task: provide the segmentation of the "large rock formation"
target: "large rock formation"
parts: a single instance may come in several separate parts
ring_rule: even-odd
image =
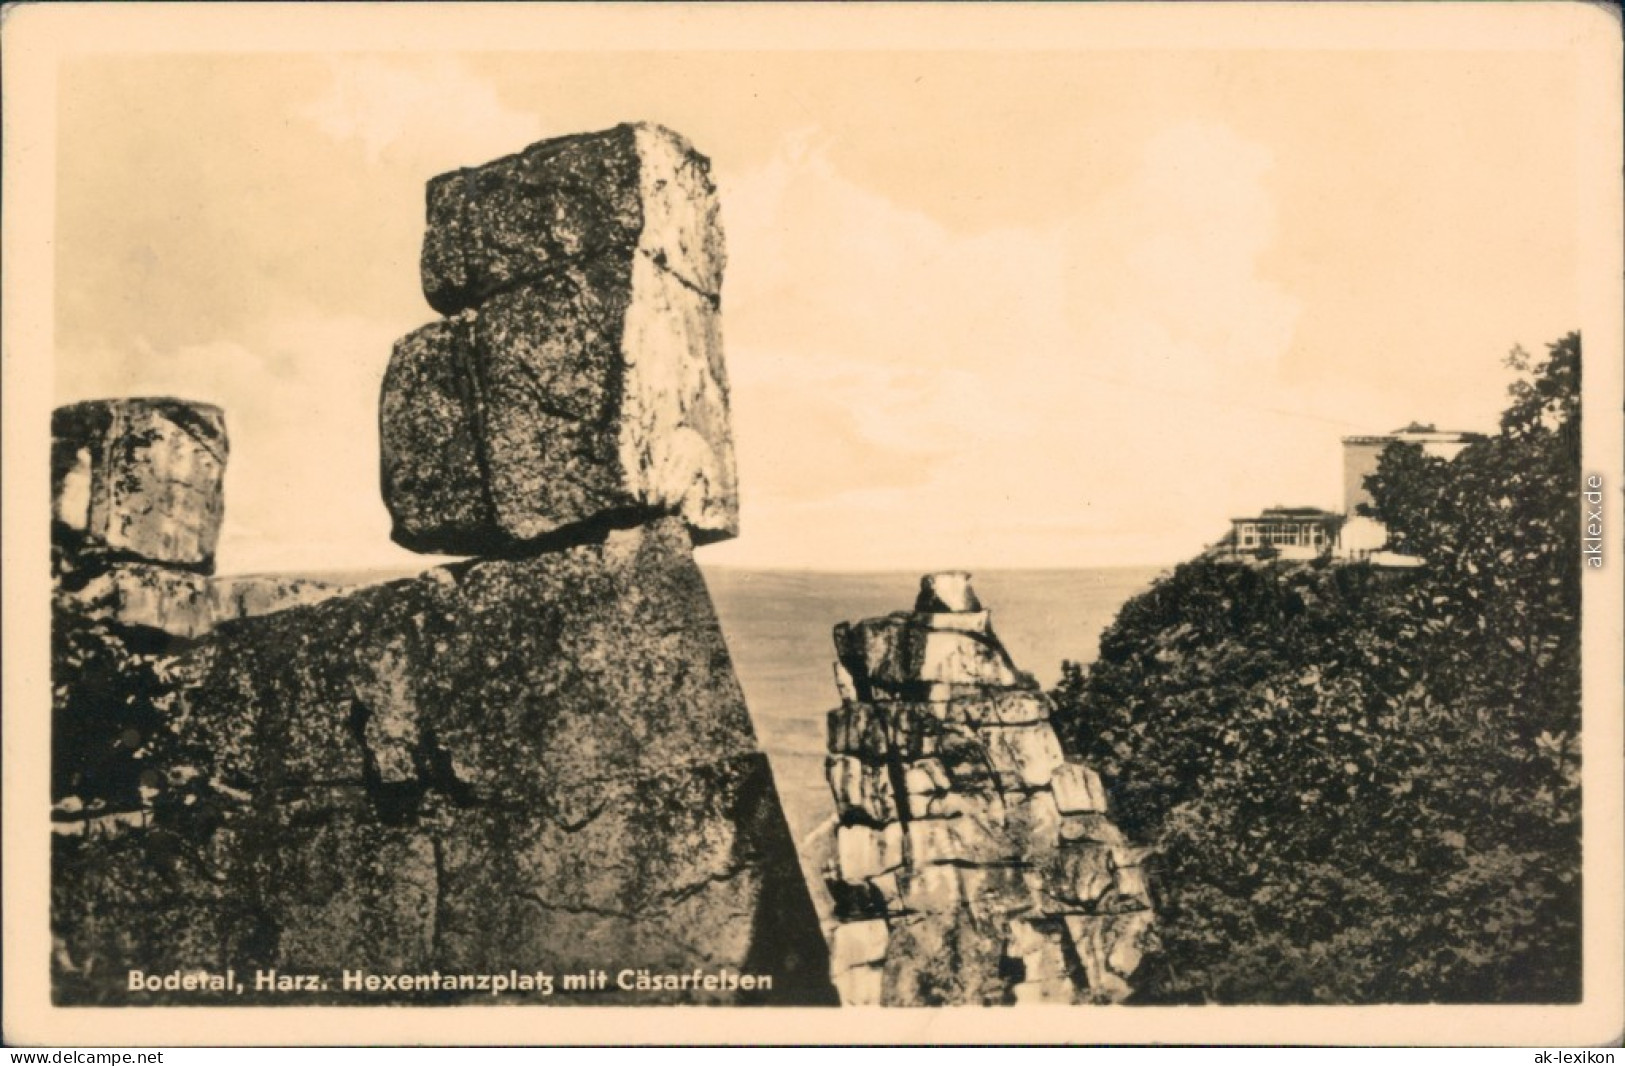
[[[610,516],[631,522],[667,514],[681,514],[698,544],[731,537],[738,532],[736,479],[719,324],[722,238],[708,162],[678,136],[658,127],[637,125],[539,144],[518,155],[432,180],[423,263],[424,290],[432,305],[453,317],[429,325],[398,342],[384,383],[381,410],[383,492],[394,521],[393,538],[410,549],[458,554],[511,552],[534,540]]]
[[[836,627],[836,677],[843,704],[829,714],[828,778],[840,818],[828,883],[836,906],[831,971],[845,1003],[919,1005],[1026,1002],[1114,1002],[1123,999],[1151,931],[1152,911],[1137,848],[1130,847],[1107,815],[1105,791],[1092,769],[1066,760],[1049,723],[1051,705],[1030,677],[1015,668],[963,573],[928,575],[914,610]]]
[[[736,971],[768,978],[771,988],[731,992],[677,989],[596,991],[586,1002],[827,1002],[827,956],[772,784],[681,521],[668,519],[537,558],[469,563],[257,619],[223,625],[188,663],[198,675],[175,725],[185,761],[170,770],[203,786],[141,849],[87,852],[58,872],[76,891],[61,905],[62,953],[79,988],[110,968],[278,970],[329,975],[333,987],[305,1001],[378,999],[342,989],[343,969],[386,973],[547,973]]]
[[[237,973],[243,1002],[835,1003],[826,945],[691,546],[734,531],[734,484],[716,311],[722,244],[704,161],[665,130],[625,128],[557,143],[432,183],[425,290],[455,317],[421,329],[397,345],[381,398],[384,488],[400,541],[416,548],[498,554],[263,616],[221,620],[254,597],[217,594],[214,629],[163,670],[168,729],[152,753],[151,816],[123,835],[85,834],[58,841],[54,907],[58,1002],[220,1002],[218,989],[130,987],[127,971]],[[311,985],[253,983],[255,974],[310,975]]]

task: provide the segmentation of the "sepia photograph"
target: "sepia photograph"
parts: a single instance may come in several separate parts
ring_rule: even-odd
[[[5,1018],[7,1043],[1280,1043],[1601,1044],[1622,1036],[1622,434],[1619,12],[1588,4],[257,5],[89,4],[5,9]]]

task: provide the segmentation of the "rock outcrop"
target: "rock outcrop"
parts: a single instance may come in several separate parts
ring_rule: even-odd
[[[224,512],[223,480],[230,449],[222,410],[215,406],[171,397],[88,401],[58,408],[52,416],[52,556],[55,598],[60,610],[125,631],[148,643],[169,641],[175,651],[208,633],[219,620],[267,613],[337,593],[335,585],[301,579],[250,579],[212,576]]]
[[[103,621],[128,629],[149,629],[188,641],[206,634],[214,625],[214,602],[209,578],[195,572],[141,563],[118,563],[84,577],[76,588],[60,588],[59,596],[68,608],[92,619]]]
[[[215,623],[268,614],[294,607],[317,603],[341,594],[356,587],[356,581],[339,581],[269,574],[255,574],[217,577],[210,582],[210,604],[212,617]]]
[[[54,416],[52,559],[53,728],[52,733],[52,831],[64,837],[103,838],[152,824],[151,800],[158,789],[181,691],[193,673],[191,652],[222,620],[264,614],[338,594],[338,586],[310,580],[210,577],[222,515],[221,479],[228,446],[220,409],[179,399],[91,401],[62,408]]]
[[[223,413],[215,406],[165,398],[90,401],[57,409],[52,418],[53,549],[59,565],[73,569],[114,561],[133,561],[187,569],[206,574],[212,572],[223,511],[222,483],[228,449]]]
[[[1142,851],[1130,846],[1108,816],[1105,791],[1092,769],[1066,760],[1049,722],[1052,706],[1033,680],[1014,666],[963,572],[926,576],[915,610],[836,627],[836,681],[843,703],[829,714],[828,777],[839,819],[828,882],[838,918],[832,937],[832,974],[845,1003],[915,1005],[1122,1001],[1152,931],[1152,905],[1140,864]]]
[[[215,406],[168,398],[87,401],[57,409],[53,414],[51,555],[52,575],[52,831],[66,836],[102,837],[149,824],[146,802],[157,779],[154,743],[162,737],[176,698],[170,675],[183,651],[214,626],[210,578],[223,515],[222,483],[228,448],[223,412]]]
[[[627,523],[674,513],[684,518],[697,544],[728,538],[738,533],[737,486],[719,322],[722,238],[708,162],[675,134],[655,126],[627,125],[606,132],[543,142],[517,155],[431,181],[422,280],[430,304],[450,316],[399,341],[384,382],[380,422],[383,490],[398,542],[415,550],[474,555],[523,550],[524,544],[611,516]]]
[[[57,597],[60,608],[133,632],[147,631],[173,638],[177,652],[224,621],[259,616],[325,600],[354,586],[296,577],[257,576],[249,577],[210,577],[187,570],[140,563],[114,563],[76,575],[72,582],[58,582]]]
[[[488,556],[360,590],[271,588],[279,607],[306,594],[318,601],[255,617],[229,617],[255,590],[221,593],[213,629],[160,672],[176,686],[152,712],[168,724],[142,788],[153,794],[150,815],[125,831],[59,839],[53,897],[59,1003],[220,1003],[210,988],[131,990],[127,972],[244,974],[232,1003],[689,1003],[834,1005],[827,947],[705,586],[692,557],[693,543],[734,533],[735,492],[716,310],[723,253],[705,162],[673,134],[646,126],[558,141],[431,183],[424,286],[438,309],[457,313],[398,343],[381,396],[383,490],[403,545]],[[310,976],[298,989],[246,983],[262,973]]]

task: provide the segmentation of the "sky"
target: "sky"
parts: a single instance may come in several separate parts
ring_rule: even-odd
[[[677,129],[712,159],[729,250],[721,307],[741,484],[741,537],[699,551],[705,564],[830,570],[1113,566],[1175,563],[1226,532],[1229,518],[1277,504],[1339,506],[1341,435],[1388,431],[1416,419],[1455,429],[1493,430],[1509,378],[1501,360],[1516,343],[1536,352],[1578,325],[1582,224],[1573,204],[1588,142],[1575,114],[1576,76],[1563,50],[1132,50],[523,52],[176,53],[71,57],[58,71],[54,289],[56,402],[116,395],[174,395],[223,405],[232,442],[219,569],[226,573],[412,566],[425,560],[393,545],[378,489],[377,394],[393,340],[436,317],[417,288],[425,181],[550,137],[644,119]]]

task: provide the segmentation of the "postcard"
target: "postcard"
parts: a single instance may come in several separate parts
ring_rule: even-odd
[[[1621,42],[1616,13],[1588,4],[252,5],[13,5],[4,14],[5,1039],[16,1044],[603,1043],[1604,1044],[1625,1031],[1621,731]]]

